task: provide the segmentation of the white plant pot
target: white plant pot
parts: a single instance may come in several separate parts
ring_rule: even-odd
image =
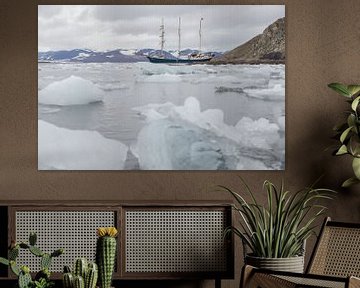
[[[257,257],[249,255],[246,255],[245,259],[245,263],[252,266],[259,268],[272,270],[277,271],[295,272],[299,273],[303,273],[304,271],[304,256],[298,256],[286,258],[269,258]]]

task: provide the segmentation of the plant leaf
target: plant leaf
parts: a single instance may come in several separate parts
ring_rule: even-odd
[[[351,107],[353,111],[356,111],[357,108],[360,100],[360,96],[356,97],[352,102]]]
[[[342,145],[338,150],[335,155],[343,155],[348,153],[348,149],[347,149],[346,145]]]
[[[346,138],[351,130],[352,130],[353,126],[348,127],[341,135],[340,138],[341,143],[345,143],[343,142],[347,139]]]
[[[352,177],[343,182],[342,186],[343,188],[347,188],[353,185],[358,184],[360,183],[360,180],[355,177]]]
[[[356,116],[352,113],[350,113],[347,119],[347,123],[349,127],[352,126],[354,126],[355,128],[356,124]]]
[[[9,260],[5,258],[1,257],[0,258],[0,263],[5,265],[9,265]]]
[[[353,96],[360,92],[360,85],[348,85],[347,87],[348,93],[349,91],[350,96]]]
[[[353,161],[352,162],[352,166],[354,173],[356,177],[356,178],[360,180],[360,158],[354,157]]]
[[[327,85],[329,86],[328,87],[332,89],[343,96],[350,98],[351,96],[346,85],[339,83],[331,83]]]

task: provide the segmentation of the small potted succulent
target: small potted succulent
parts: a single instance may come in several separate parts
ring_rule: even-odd
[[[352,165],[354,176],[350,178],[343,182],[342,187],[348,187],[354,184],[360,183],[360,109],[359,105],[360,99],[360,85],[346,85],[339,83],[332,83],[327,86],[346,98],[346,100],[350,105],[350,109],[346,112],[347,116],[346,121],[334,127],[334,131],[337,133],[336,137],[339,141],[339,144],[333,154],[337,156],[346,155],[350,155],[352,158]]]
[[[245,248],[244,253],[245,263],[256,267],[268,269],[303,273],[304,266],[304,246],[306,241],[314,231],[316,224],[314,224],[319,217],[324,214],[326,207],[318,204],[318,200],[327,199],[331,199],[334,191],[327,189],[322,189],[306,188],[294,193],[285,190],[283,184],[278,188],[272,183],[266,180],[263,185],[267,195],[267,201],[266,205],[260,204],[251,190],[241,178],[244,185],[246,193],[252,201],[246,201],[244,197],[231,189],[224,186],[220,186],[221,190],[229,192],[234,198],[236,203],[233,207],[240,217],[239,226],[237,227],[233,226],[226,229],[226,234],[231,232],[240,237]],[[248,249],[251,253],[246,253]]]

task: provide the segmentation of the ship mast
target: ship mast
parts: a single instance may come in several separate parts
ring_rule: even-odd
[[[202,21],[205,19],[201,18],[200,20],[199,31],[199,54],[201,53],[202,47]]]
[[[164,52],[163,54],[165,40],[164,36],[165,32],[164,25],[164,18],[162,18],[162,20],[160,28],[160,34],[159,38],[160,36],[161,51],[161,55],[164,55]]]
[[[181,40],[181,27],[180,29],[181,23],[181,19],[179,16],[178,25],[178,58],[180,58]]]

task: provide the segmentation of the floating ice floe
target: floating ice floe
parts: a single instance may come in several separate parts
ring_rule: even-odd
[[[207,142],[207,136],[203,135],[201,129],[184,124],[177,125],[167,119],[164,119],[151,122],[142,129],[139,134],[136,146],[132,148],[133,154],[137,156],[139,163],[141,169],[148,170],[183,170],[187,169],[194,170],[200,169],[209,170],[217,170],[224,166],[224,160],[220,150],[216,143]]]
[[[104,91],[108,91],[119,90],[128,89],[129,87],[128,85],[122,84],[118,82],[114,82],[112,83],[97,83],[97,86]]]
[[[243,89],[239,87],[234,87],[218,86],[220,87],[215,87],[215,92],[218,93],[225,93],[230,92],[231,94],[231,92],[235,93],[242,94],[244,93]]]
[[[192,80],[191,83],[195,84],[206,83],[228,83],[237,84],[241,83],[241,80],[238,78],[234,76],[229,75],[219,76],[211,74],[207,76],[197,79]]]
[[[275,85],[269,88],[246,88],[242,90],[250,97],[264,100],[275,101],[284,101],[285,97],[285,87],[280,84],[275,84]]]
[[[282,169],[283,150],[276,152],[276,148],[281,146],[282,140],[279,135],[279,126],[275,123],[271,123],[266,119],[262,118],[253,120],[244,116],[235,126],[224,124],[224,116],[222,111],[218,109],[201,110],[199,101],[193,97],[189,97],[185,101],[183,106],[177,106],[169,102],[162,104],[151,104],[140,107],[133,108],[146,118],[147,123],[138,134],[137,144],[131,149],[138,158],[141,169],[197,169],[210,170],[243,169],[259,170],[270,169]]]
[[[38,120],[38,166],[39,170],[118,170],[123,169],[127,154],[128,147],[120,142],[106,138],[96,131],[78,130],[71,130],[59,127],[41,120]]]
[[[141,82],[158,83],[168,83],[181,82],[182,80],[180,76],[175,74],[170,74],[167,73],[159,75],[141,76],[137,78],[137,82]]]
[[[73,75],[63,80],[54,82],[39,91],[39,95],[38,100],[40,104],[53,105],[65,106],[72,105],[81,105],[99,102],[103,100],[103,93],[93,82]]]

